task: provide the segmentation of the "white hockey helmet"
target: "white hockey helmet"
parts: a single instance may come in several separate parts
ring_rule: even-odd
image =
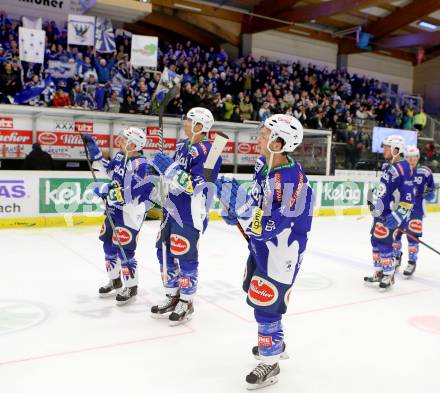
[[[419,149],[415,146],[407,146],[405,153],[405,158],[415,157],[420,158],[420,153]]]
[[[205,108],[199,107],[194,107],[188,111],[187,116],[186,114],[186,119],[190,119],[192,122],[192,132],[195,134],[201,133],[205,133],[209,132],[214,123],[214,119],[211,111]],[[200,131],[196,132],[194,131],[194,127],[198,124],[200,124],[204,127]]]
[[[403,137],[399,135],[391,135],[387,137],[386,137],[382,144],[382,146],[389,146],[391,150],[391,153],[394,157],[394,150],[396,149],[398,150],[398,154],[404,154],[405,152],[405,141]]]
[[[127,127],[119,134],[127,139],[127,144],[131,143],[135,145],[135,147],[134,151],[139,151],[143,149],[146,145],[146,135],[145,131],[137,127]]]
[[[271,151],[269,145],[278,138],[281,138],[285,143],[281,151],[282,152],[293,152],[297,146],[302,143],[304,130],[299,120],[292,116],[281,114],[275,114],[266,119],[263,126],[270,130],[270,134],[268,144],[269,151]]]

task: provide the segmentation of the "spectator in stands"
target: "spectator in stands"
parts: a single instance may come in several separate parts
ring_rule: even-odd
[[[413,129],[414,112],[412,108],[408,107],[409,108],[404,109],[403,118],[403,129],[409,130]]]
[[[94,56],[93,61],[93,63],[97,73],[98,77],[98,82],[102,84],[104,84],[110,81],[111,77],[111,71],[114,65],[116,60],[116,56],[117,52],[115,52],[113,56],[108,62],[105,58],[100,58],[98,62]]]
[[[6,62],[3,66],[0,75],[0,103],[9,103],[8,96],[13,96],[21,90],[22,86],[19,73],[14,71],[11,62]]]
[[[242,121],[246,120],[250,120],[252,119],[253,109],[254,111],[253,106],[248,95],[247,95],[240,101],[239,106],[240,115],[242,120]]]
[[[239,106],[236,106],[234,109],[233,113],[231,117],[230,121],[235,122],[242,122],[242,119],[240,114],[240,110]]]
[[[421,108],[420,111],[418,111],[414,117],[414,128],[418,130],[419,131],[423,131],[427,123],[427,117],[423,110],[423,108]]]
[[[262,107],[260,108],[259,113],[259,120],[260,122],[264,122],[267,118],[271,116],[272,113],[271,112],[269,102],[264,102]]]
[[[132,114],[136,114],[137,112],[137,106],[131,94],[128,94],[126,97],[125,101],[123,103],[120,108],[120,112],[123,113]]]
[[[65,92],[61,86],[59,86],[54,97],[52,102],[52,106],[57,107],[68,107],[72,105],[69,95]]]
[[[120,107],[121,107],[119,99],[117,95],[116,91],[112,91],[110,96],[107,100],[106,105],[106,111],[114,113],[119,113],[120,111]]]
[[[347,169],[354,169],[357,162],[358,162],[360,153],[359,146],[356,142],[354,137],[352,135],[350,138],[349,136],[346,146],[346,161],[345,165]]]
[[[233,113],[234,111],[235,106],[232,100],[232,96],[229,94],[227,94],[224,100],[224,115],[223,117],[225,121],[230,121]]]
[[[133,91],[132,94],[136,103],[137,107],[137,112],[147,114],[149,110],[150,104],[150,95],[147,87],[143,78],[141,78],[136,87]]]
[[[31,170],[52,170],[55,168],[53,159],[50,154],[46,152],[41,149],[41,145],[38,143],[34,143],[32,146],[32,150],[26,157],[24,161],[24,169]]]
[[[81,86],[79,83],[75,83],[72,89],[70,96],[72,106],[79,108],[84,108],[84,107],[86,100],[84,92],[81,90]]]

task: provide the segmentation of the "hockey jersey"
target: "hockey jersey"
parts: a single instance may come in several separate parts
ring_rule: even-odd
[[[252,241],[264,241],[275,238],[288,227],[294,233],[305,235],[310,231],[313,213],[312,189],[300,164],[289,157],[289,163],[274,168],[269,172],[264,157],[260,157],[256,162],[252,189],[246,206],[251,208],[243,222],[244,226]],[[244,217],[240,212],[239,216]]]
[[[418,165],[414,170],[414,176],[413,180],[414,184],[415,199],[414,202],[413,213],[418,214],[424,214],[424,210],[423,203],[424,197],[431,192],[434,192],[435,186],[432,172],[427,166]]]
[[[154,203],[157,199],[155,185],[157,177],[152,175],[152,168],[147,162],[144,156],[129,157],[126,161],[125,156],[122,152],[118,152],[112,160],[108,161],[104,159],[94,162],[93,167],[106,176],[111,179],[111,187],[107,199],[108,210],[114,216],[122,220],[125,225],[138,231],[145,217],[146,212],[153,207]]]
[[[389,163],[385,165],[376,194],[377,200],[374,207],[373,215],[385,217],[393,211],[395,211],[401,208],[403,212],[404,219],[408,218],[409,215],[414,204],[413,172],[409,165],[408,161],[402,159],[394,163]]]
[[[204,173],[204,164],[211,148],[211,143],[205,139],[191,146],[190,139],[186,139],[177,143],[174,158],[175,162],[179,164],[179,172],[176,180],[178,183],[179,187],[171,187],[169,194],[169,199],[171,203],[166,207],[167,212],[171,213],[178,222],[189,225],[202,232],[206,230],[208,219],[209,206],[211,201],[212,193],[208,194],[208,189]],[[213,170],[212,174],[214,183],[218,176],[222,161],[220,156]],[[173,212],[169,211],[172,207]]]

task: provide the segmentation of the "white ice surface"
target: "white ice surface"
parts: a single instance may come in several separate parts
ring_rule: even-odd
[[[232,393],[245,391],[244,377],[256,364],[249,351],[256,342],[256,326],[251,308],[247,305],[240,285],[248,250],[238,231],[222,222],[212,222],[200,243],[200,289],[195,305],[194,319],[187,326],[169,327],[166,321],[150,319],[148,309],[161,295],[161,285],[154,245],[159,222],[146,222],[141,233],[137,257],[140,267],[140,293],[135,304],[118,309],[112,299],[98,299],[97,288],[107,281],[97,227],[83,227],[7,230],[0,231],[0,393],[6,393],[153,392]],[[422,246],[419,263],[414,279],[404,281],[399,274],[394,289],[384,294],[363,285],[363,276],[371,272],[369,237],[370,218],[315,218],[304,261],[292,294],[290,307],[284,319],[286,338],[291,359],[282,362],[279,383],[265,390],[269,392],[328,393],[440,393],[440,257]],[[424,240],[440,248],[440,215],[431,214],[426,220]]]

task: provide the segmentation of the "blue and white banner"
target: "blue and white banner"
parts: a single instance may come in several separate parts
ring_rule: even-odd
[[[34,63],[44,63],[45,47],[45,38],[46,32],[43,30],[32,29],[28,29],[23,27],[19,27],[19,52],[20,60],[29,62]]]
[[[36,19],[25,17],[27,16],[23,16],[22,19],[22,23],[23,27],[31,29],[35,29],[40,30],[42,29],[42,18],[34,18]]]
[[[93,46],[95,39],[95,16],[75,15],[69,15],[68,20],[68,45],[78,45]]]
[[[33,85],[29,84],[22,89],[22,91],[16,94],[13,101],[14,104],[26,104],[36,99],[39,99],[41,95],[45,93],[46,90],[50,88],[52,80],[49,77],[41,81],[37,84]]]
[[[156,68],[157,66],[158,41],[158,37],[152,36],[148,36],[138,35],[132,34],[131,59],[131,64],[136,67],[141,66]]]
[[[77,66],[75,62],[67,62],[51,60],[48,63],[48,71],[52,78],[63,79],[74,78],[77,70]]]
[[[116,49],[114,33],[112,23],[109,18],[96,17],[96,32],[95,47],[97,52],[114,52]]]

